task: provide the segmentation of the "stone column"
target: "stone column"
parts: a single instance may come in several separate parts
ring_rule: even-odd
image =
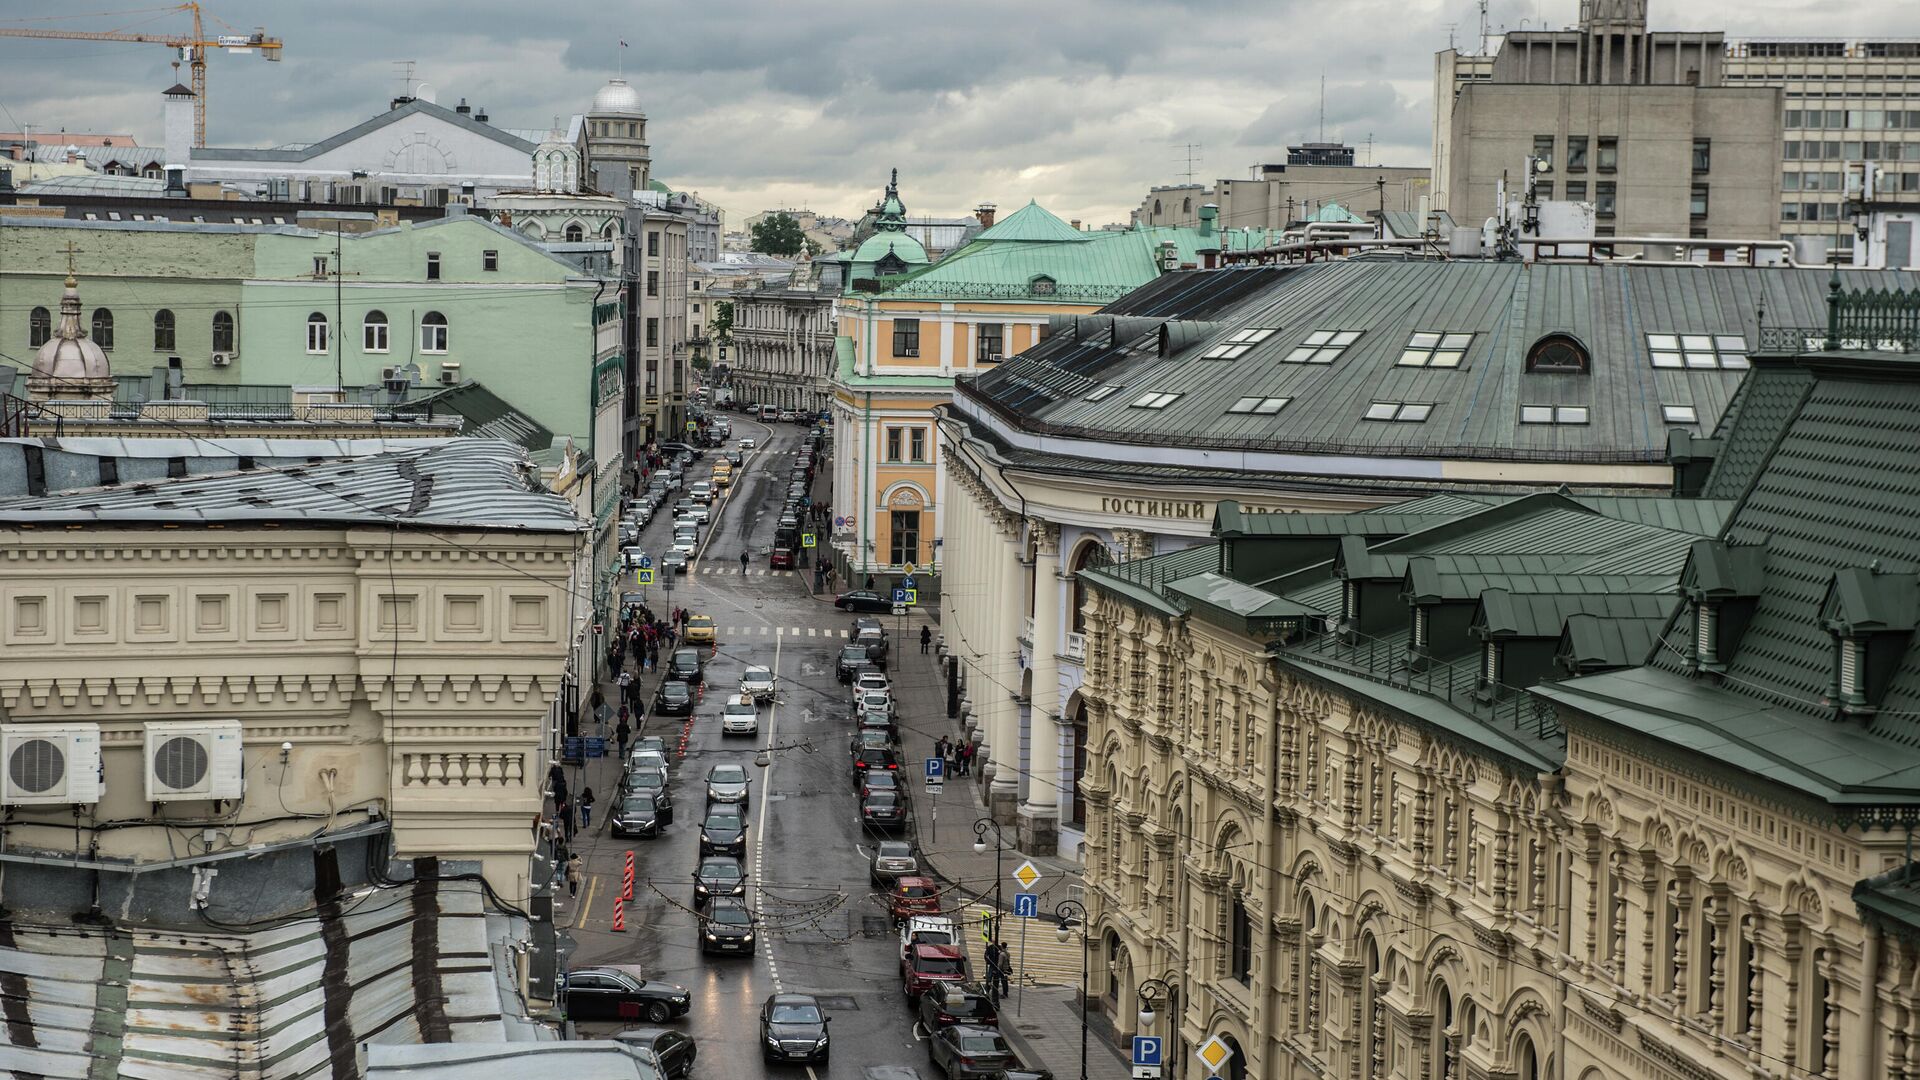
[[[1035,545],[1034,631],[1032,645],[1032,689],[1029,714],[1031,728],[1028,797],[1019,810],[1019,844],[1024,851],[1046,854],[1057,853],[1059,844],[1060,744],[1058,715],[1060,708],[1058,654],[1060,646],[1061,618],[1059,567],[1059,525],[1035,519],[1030,526]]]
[[[1018,798],[1020,742],[1019,706],[1014,697],[1019,692],[1018,639],[1024,628],[1025,612],[1020,519],[1003,511],[996,511],[996,524],[1000,526],[1000,538],[991,548],[999,587],[992,606],[994,629],[983,646],[987,653],[985,665],[988,682],[981,691],[990,704],[988,712],[992,755],[987,803],[992,817],[1001,824],[1014,825]]]

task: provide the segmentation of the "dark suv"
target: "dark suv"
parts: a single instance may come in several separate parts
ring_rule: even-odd
[[[692,685],[699,685],[703,680],[703,666],[698,648],[679,648],[674,651],[670,659],[667,675],[667,679],[680,680]]]
[[[843,683],[850,683],[857,669],[869,666],[868,652],[865,646],[857,644],[849,644],[841,648],[836,665],[837,680]]]
[[[669,679],[662,682],[653,699],[653,713],[658,716],[687,716],[692,714],[694,705],[694,696],[691,687],[687,682],[677,679]]]
[[[928,1032],[956,1024],[997,1026],[997,1012],[991,999],[976,987],[957,983],[932,983],[923,994],[919,1010],[919,1020]]]

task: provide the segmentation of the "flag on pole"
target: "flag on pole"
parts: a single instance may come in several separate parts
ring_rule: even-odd
[[[624,40],[620,40],[619,43],[620,47],[624,48],[629,47],[627,42]]]

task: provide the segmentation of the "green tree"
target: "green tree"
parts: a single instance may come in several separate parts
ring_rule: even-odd
[[[805,240],[805,236],[798,223],[791,215],[780,211],[765,218],[751,226],[751,249],[756,252],[779,256],[790,256],[798,254]]]
[[[719,345],[731,344],[731,331],[733,324],[733,304],[729,301],[722,301],[713,304],[711,316],[708,323],[709,336]]]

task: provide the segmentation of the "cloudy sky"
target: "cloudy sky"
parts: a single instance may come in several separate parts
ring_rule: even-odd
[[[656,176],[722,204],[735,220],[769,206],[802,206],[851,217],[873,202],[889,167],[901,168],[903,193],[912,213],[963,213],[982,200],[1008,208],[1035,198],[1063,216],[1099,223],[1124,220],[1152,185],[1182,181],[1193,150],[1198,179],[1239,175],[1317,132],[1324,75],[1326,135],[1353,143],[1380,164],[1428,163],[1432,54],[1454,40],[1467,49],[1477,42],[1476,0],[815,0],[688,3],[683,0],[488,0],[389,2],[370,0],[209,0],[208,8],[244,30],[258,24],[287,41],[284,63],[221,54],[210,62],[210,142],[249,147],[319,139],[381,111],[402,86],[395,61],[409,60],[443,105],[464,96],[505,126],[534,127],[583,109],[620,62],[647,104]],[[143,143],[160,144],[158,92],[173,80],[161,46],[0,38],[0,105],[9,127],[128,132]],[[1652,0],[1655,29],[1723,29],[1732,36],[1920,36],[1920,4],[1909,0]],[[69,6],[37,0],[0,0],[0,26],[178,32],[181,17],[153,11],[109,18],[47,18]],[[1491,0],[1494,28],[1569,24],[1579,0]],[[94,0],[83,11],[118,7]]]

